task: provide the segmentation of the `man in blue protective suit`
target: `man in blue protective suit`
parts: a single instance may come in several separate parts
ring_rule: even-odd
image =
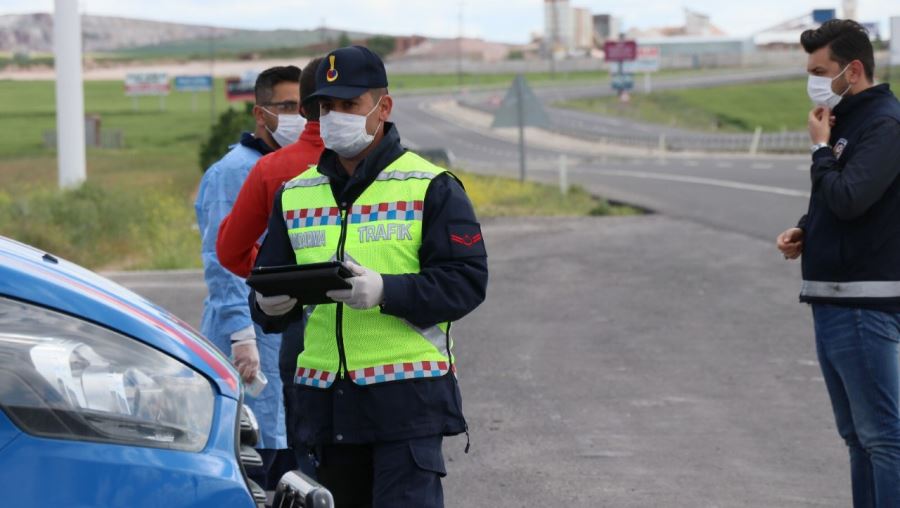
[[[261,434],[257,449],[263,460],[262,468],[248,468],[247,475],[264,489],[271,491],[284,469],[293,467],[290,453],[278,452],[287,448],[282,384],[278,369],[280,335],[265,336],[260,328],[253,323],[247,303],[249,289],[242,278],[235,276],[220,264],[216,255],[216,241],[221,220],[230,212],[242,185],[251,169],[261,157],[297,140],[305,122],[299,114],[300,98],[300,69],[293,66],[268,68],[258,76],[255,87],[255,105],[253,112],[256,124],[254,133],[246,132],[222,159],[210,166],[202,179],[196,200],[195,209],[202,242],[202,257],[208,294],[204,303],[201,330],[224,354],[231,357],[245,383],[252,383],[261,369],[268,383],[259,395],[245,394],[244,403],[252,409],[258,420]],[[273,463],[286,461],[286,468],[273,467]]]

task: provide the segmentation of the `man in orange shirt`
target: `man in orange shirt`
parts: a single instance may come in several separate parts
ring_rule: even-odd
[[[266,230],[275,194],[283,184],[317,163],[324,146],[319,134],[319,108],[317,102],[305,103],[307,98],[316,90],[315,76],[317,67],[323,58],[314,58],[303,69],[300,79],[301,114],[308,121],[297,141],[259,159],[248,175],[241,188],[230,213],[220,223],[216,245],[216,252],[220,264],[239,277],[246,278],[253,267],[260,238]],[[303,328],[301,323],[296,326],[289,327],[282,335],[279,353],[279,372],[284,388],[293,385],[297,356],[303,348]],[[315,470],[308,451],[294,446],[289,435],[287,445],[294,449],[298,466],[304,472],[312,476]],[[286,421],[291,421],[293,411],[289,404],[285,404]]]
[[[236,275],[246,278],[252,269],[258,247],[257,243],[266,229],[275,194],[283,184],[317,163],[324,146],[319,134],[319,111],[317,103],[305,104],[306,98],[315,91],[315,72],[322,58],[314,58],[303,69],[300,80],[301,112],[307,123],[297,142],[291,144],[261,158],[252,169],[241,188],[231,212],[220,224],[216,246],[216,251],[220,264]]]

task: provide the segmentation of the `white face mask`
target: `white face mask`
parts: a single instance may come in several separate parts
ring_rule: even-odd
[[[375,133],[369,134],[366,129],[367,118],[378,108],[381,98],[367,115],[358,115],[331,111],[320,117],[320,131],[325,147],[332,150],[342,157],[349,159],[359,154],[371,144],[381,124],[375,129]]]
[[[816,105],[834,109],[840,102],[851,86],[848,82],[848,87],[840,94],[834,93],[831,86],[833,81],[842,75],[849,67],[849,63],[838,75],[833,78],[810,75],[808,78],[807,91],[810,98]]]
[[[275,114],[265,108],[260,108],[265,112],[278,118],[278,125],[275,131],[270,130],[266,125],[266,130],[272,135],[276,143],[281,147],[287,146],[297,141],[306,124],[306,120],[301,114]]]

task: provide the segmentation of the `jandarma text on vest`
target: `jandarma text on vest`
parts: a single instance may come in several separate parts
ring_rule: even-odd
[[[326,245],[326,232],[323,230],[312,231],[293,233],[289,234],[293,249],[298,250],[313,247],[318,247]]]

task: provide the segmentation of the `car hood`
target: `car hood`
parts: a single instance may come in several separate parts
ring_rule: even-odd
[[[218,388],[223,395],[236,399],[240,396],[238,374],[218,349],[191,327],[169,312],[125,288],[84,268],[10,239],[0,236],[0,295],[40,305],[85,319],[132,337],[169,354],[207,376]]]

